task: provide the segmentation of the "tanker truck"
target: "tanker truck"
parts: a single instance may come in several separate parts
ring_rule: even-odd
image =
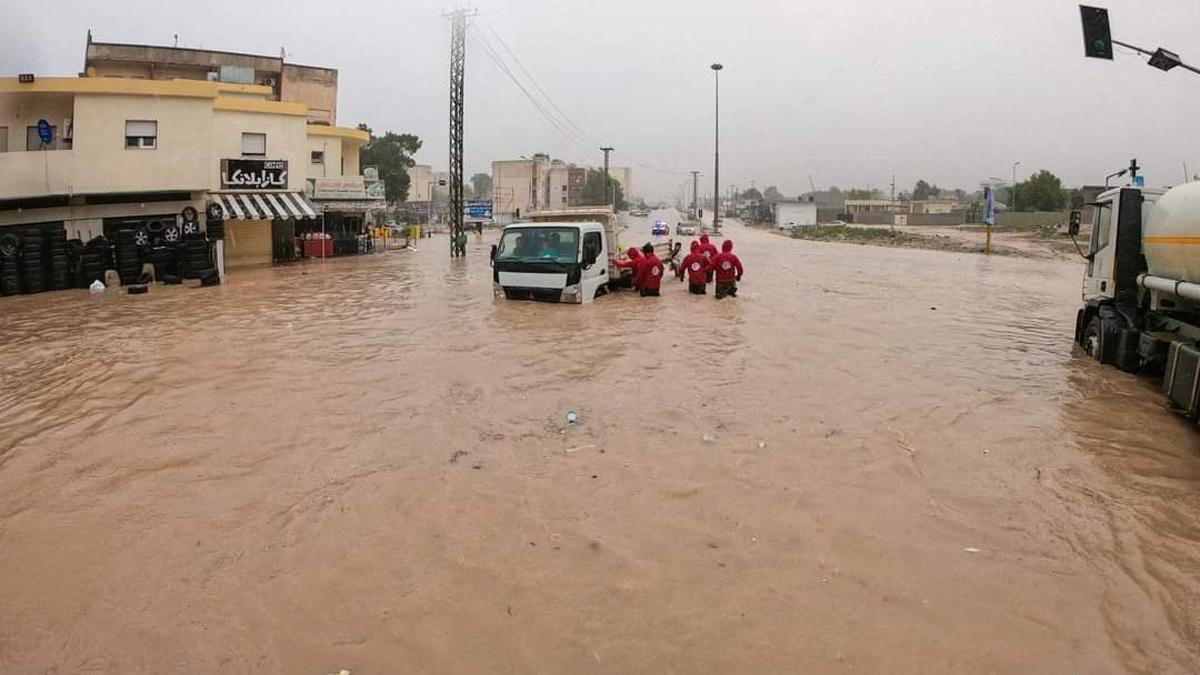
[[[1128,372],[1161,376],[1163,388],[1173,407],[1193,421],[1200,419],[1200,182],[1187,183],[1167,190],[1142,187],[1134,162],[1131,184],[1106,191],[1090,207],[1094,209],[1093,225],[1082,288],[1084,305],[1077,313],[1075,337],[1079,346],[1095,359]],[[1072,236],[1078,235],[1080,216],[1073,212],[1069,229]]]

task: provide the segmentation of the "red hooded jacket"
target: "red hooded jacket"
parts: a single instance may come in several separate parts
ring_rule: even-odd
[[[714,258],[718,255],[718,250],[710,241],[709,236],[706,234],[700,237],[699,252],[711,263]]]
[[[642,257],[641,265],[637,269],[637,275],[634,281],[634,286],[639,289],[652,290],[658,290],[664,275],[664,266],[658,257],[652,252]]]
[[[634,274],[633,287],[638,289],[638,277],[640,273],[640,267],[643,261],[641,251],[633,247],[628,247],[627,252],[628,260],[615,259],[613,264],[620,268],[627,268],[632,269]]]
[[[722,283],[740,280],[743,275],[744,270],[739,258],[732,251],[733,245],[731,240],[727,239],[723,242],[721,253],[717,255],[712,264],[715,271],[715,280]]]
[[[690,254],[683,261],[678,272],[678,276],[682,279],[685,270],[687,272],[689,283],[702,285],[706,283],[707,279],[707,274],[710,268],[709,261],[699,252],[700,244],[693,241]]]

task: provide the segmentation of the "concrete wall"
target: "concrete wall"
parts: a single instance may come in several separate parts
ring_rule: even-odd
[[[522,215],[535,210],[536,196],[533,190],[535,170],[535,163],[531,160],[514,160],[510,161],[496,161],[492,163],[493,192],[495,196],[494,213],[512,214],[519,209]]]
[[[214,110],[211,131],[210,180],[206,183],[220,190],[220,176],[221,160],[242,158],[241,145],[241,136],[243,132],[267,134],[267,148],[265,160],[285,160],[289,161],[288,190],[304,190],[310,164],[310,145],[306,130],[306,119],[299,116],[266,114],[251,112]]]
[[[308,140],[310,155],[312,151],[324,151],[324,165],[313,164],[310,159],[307,170],[307,178],[324,178],[344,175],[341,170],[343,155],[343,144],[341,139],[334,137],[309,135]]]
[[[36,126],[39,119],[45,119],[57,128],[56,135],[60,136],[66,131],[62,128],[63,120],[74,117],[74,97],[70,94],[37,93],[26,95],[0,95],[0,127],[7,127],[8,152],[21,152],[26,150],[26,141],[27,127]],[[66,149],[64,144],[55,142],[54,147]]]
[[[338,72],[333,69],[284,64],[282,68],[282,83],[279,97],[284,101],[305,103],[309,108],[309,121],[326,123],[332,125],[336,125]]]
[[[73,194],[195,190],[207,189],[209,182],[206,167],[209,155],[208,132],[212,113],[211,100],[193,98],[105,95],[0,95],[0,126],[19,127],[18,138],[10,138],[10,150],[22,150],[0,154],[0,199]],[[73,142],[70,150],[24,152],[25,128],[31,118],[35,125],[37,117],[44,117],[58,125],[68,116],[73,120]],[[152,149],[126,149],[124,144],[125,120],[155,120],[158,124],[157,148]]]
[[[419,164],[409,168],[410,186],[407,201],[414,202],[428,202],[430,198],[430,184],[433,180],[433,174],[432,167],[428,165]]]
[[[948,214],[898,214],[907,216],[907,224],[911,226],[951,226],[963,224],[965,220],[963,212]],[[853,224],[870,225],[894,225],[896,213],[855,213],[852,219]]]
[[[1061,212],[1021,212],[996,214],[996,224],[997,228],[1014,229],[1033,229],[1060,224],[1065,224],[1069,222],[1069,210]]]

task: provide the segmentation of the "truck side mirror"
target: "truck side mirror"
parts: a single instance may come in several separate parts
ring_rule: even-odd
[[[1079,234],[1081,225],[1081,212],[1078,210],[1073,210],[1070,214],[1068,234],[1073,237]]]
[[[497,244],[492,244],[490,251],[490,264],[494,264],[498,249]]]

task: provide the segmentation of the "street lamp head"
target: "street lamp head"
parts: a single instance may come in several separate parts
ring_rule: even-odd
[[[717,71],[718,71],[722,70],[724,66],[722,64],[718,63],[713,63],[711,66],[712,70]]]

